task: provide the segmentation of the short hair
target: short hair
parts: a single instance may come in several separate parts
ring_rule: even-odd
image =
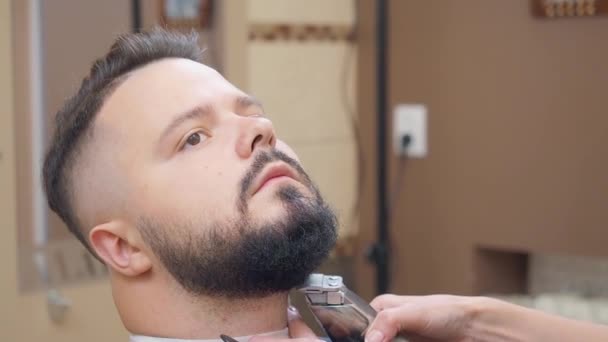
[[[67,100],[55,117],[55,130],[43,166],[43,184],[49,206],[63,220],[67,227],[93,255],[96,255],[89,244],[74,209],[75,194],[73,181],[70,177],[83,149],[88,131],[92,132],[93,122],[105,100],[112,92],[131,72],[152,62],[167,58],[184,58],[201,63],[202,51],[198,44],[198,37],[195,33],[185,34],[157,29],[148,32],[128,34],[118,37],[106,55],[93,63],[88,75],[83,80],[77,93]]]

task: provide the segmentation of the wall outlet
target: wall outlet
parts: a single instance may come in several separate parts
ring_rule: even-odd
[[[425,158],[428,152],[427,145],[427,109],[425,105],[421,104],[398,104],[394,110],[394,120],[393,122],[394,132],[393,136],[395,153],[400,156],[407,156],[411,158]],[[405,147],[403,143],[404,139],[408,134],[410,138],[409,146]]]

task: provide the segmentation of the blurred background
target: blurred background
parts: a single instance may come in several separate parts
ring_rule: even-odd
[[[309,173],[338,212],[341,222],[339,244],[321,271],[343,275],[347,284],[368,300],[380,293],[489,295],[571,317],[608,323],[608,156],[608,0],[220,0],[0,0],[0,283],[0,339],[4,341],[93,341],[126,340],[127,335],[114,309],[105,268],[88,255],[47,208],[40,184],[40,169],[55,112],[76,89],[93,60],[103,55],[117,35],[162,26],[181,31],[200,31],[206,62],[243,90],[261,99],[280,137],[295,149]]]

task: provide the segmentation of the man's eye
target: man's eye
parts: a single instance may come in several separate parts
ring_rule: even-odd
[[[190,134],[185,141],[184,146],[184,148],[188,147],[195,146],[203,142],[206,137],[202,132],[195,132],[191,134]]]
[[[197,132],[192,134],[187,138],[186,143],[193,146],[198,144],[199,142],[200,144],[201,138],[200,133]]]

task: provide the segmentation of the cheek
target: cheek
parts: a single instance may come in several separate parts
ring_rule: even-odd
[[[210,221],[221,221],[231,216],[235,210],[238,185],[240,179],[236,168],[229,168],[218,165],[190,164],[176,163],[172,165],[167,165],[145,175],[145,183],[140,181],[140,190],[141,197],[140,202],[143,206],[142,211],[153,217],[170,217],[182,220],[191,218],[192,219],[203,218]]]
[[[277,139],[276,145],[276,149],[286,154],[290,157],[294,159],[299,162],[301,162],[295,151],[284,142],[281,140]]]

